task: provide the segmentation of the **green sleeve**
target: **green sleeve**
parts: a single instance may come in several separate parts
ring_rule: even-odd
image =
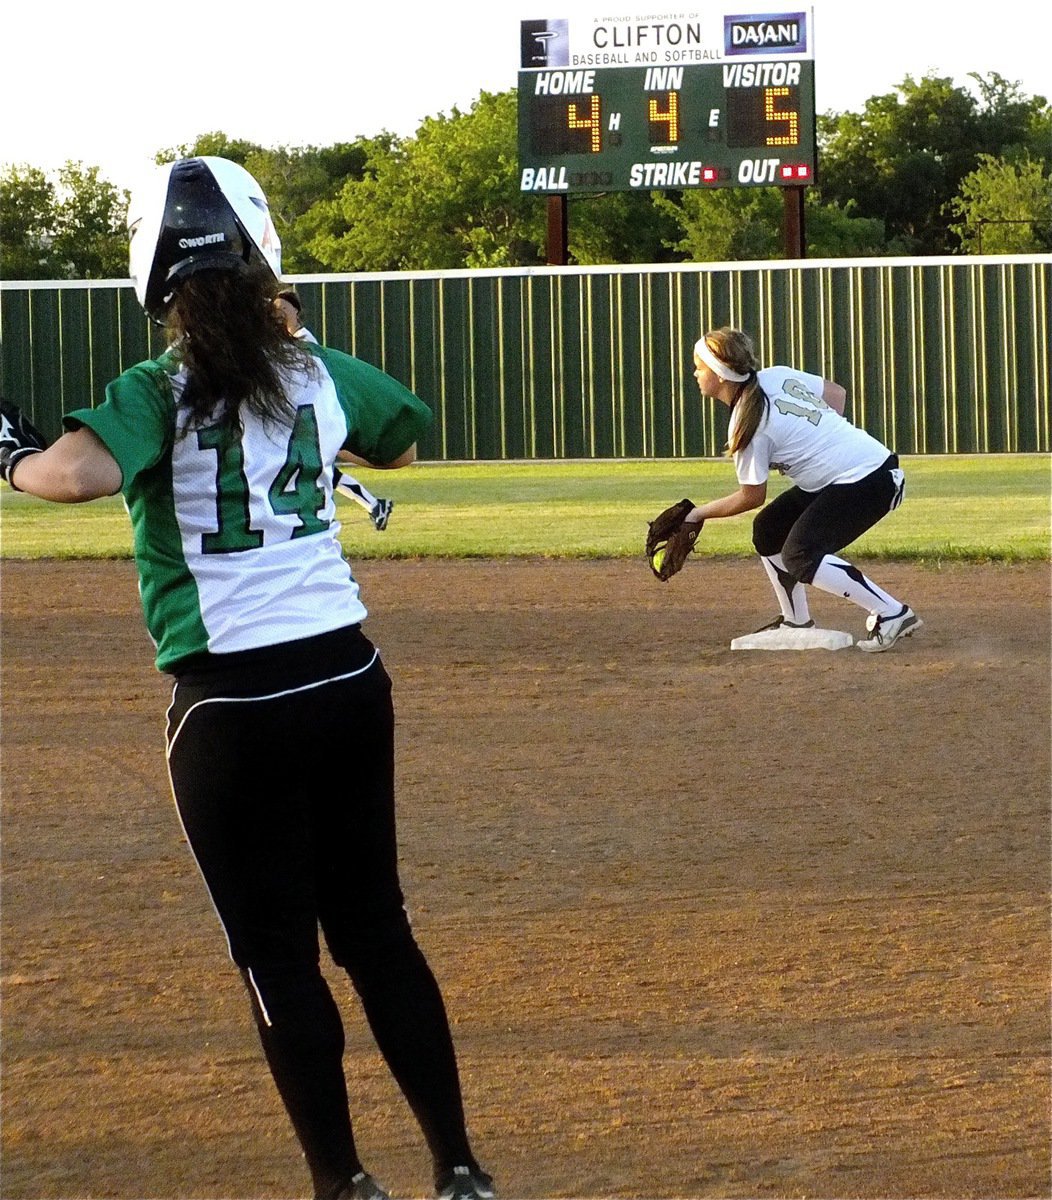
[[[344,448],[371,462],[382,465],[394,461],[418,440],[429,429],[434,416],[427,405],[399,382],[374,366],[336,350],[318,345],[311,345],[310,349],[324,364],[335,384],[339,401],[348,419],[348,435]]]
[[[170,444],[174,425],[174,403],[165,367],[159,361],[148,361],[132,367],[107,386],[105,402],[98,407],[75,410],[64,416],[63,422],[67,429],[74,430],[83,426],[90,428],[106,446],[123,472],[122,490],[125,494],[134,477],[157,464]]]

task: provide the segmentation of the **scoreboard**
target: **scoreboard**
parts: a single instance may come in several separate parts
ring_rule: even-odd
[[[735,186],[803,187],[815,182],[816,152],[813,57],[800,51],[800,25],[807,26],[807,13],[756,17],[728,15],[722,18],[724,36],[715,47],[707,27],[698,21],[692,47],[683,45],[694,26],[687,19],[673,27],[630,23],[586,26],[593,40],[575,53],[569,45],[554,65],[549,65],[557,34],[537,30],[531,35],[543,45],[544,65],[519,70],[518,91],[520,191],[548,194]],[[526,63],[531,33],[523,22],[523,58]],[[787,50],[778,44],[779,30],[794,38]]]

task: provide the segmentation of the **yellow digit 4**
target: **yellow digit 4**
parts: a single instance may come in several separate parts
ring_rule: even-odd
[[[592,94],[590,98],[590,104],[587,116],[579,115],[577,103],[573,102],[569,104],[567,112],[568,127],[572,129],[590,129],[590,151],[597,154],[601,149],[601,141],[600,98],[598,94]]]
[[[651,123],[666,122],[668,127],[667,134],[669,144],[679,143],[678,92],[674,91],[667,92],[668,100],[668,108],[665,112],[659,109],[657,100],[652,98],[648,99],[648,118]]]

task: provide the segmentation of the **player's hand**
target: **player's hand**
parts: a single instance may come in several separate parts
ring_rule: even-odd
[[[47,440],[32,424],[17,405],[5,399],[0,399],[0,478],[15,490],[19,490],[10,478],[18,461],[30,454],[38,453],[47,448]]]

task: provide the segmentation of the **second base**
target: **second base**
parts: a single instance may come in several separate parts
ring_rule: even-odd
[[[817,628],[795,629],[776,628],[734,638],[731,643],[731,650],[837,650],[854,645],[854,638],[845,631]]]

